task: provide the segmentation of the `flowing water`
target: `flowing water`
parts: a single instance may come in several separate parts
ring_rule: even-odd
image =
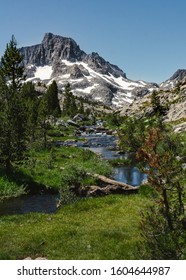
[[[9,199],[0,203],[0,216],[4,215],[23,214],[32,212],[51,213],[55,213],[57,209],[57,205],[59,197],[55,194],[44,194],[40,195],[38,194],[36,195],[27,195],[17,198]],[[82,142],[80,141],[76,143],[77,146],[82,148],[91,150],[96,153],[102,156],[105,160],[116,158],[128,158],[128,154],[121,154],[117,151],[116,146],[117,139],[115,136],[102,134],[91,134],[82,136],[87,140]],[[146,179],[146,175],[140,172],[137,167],[135,161],[131,161],[133,162],[128,166],[124,166],[116,167],[114,169],[113,179],[130,184],[131,185],[136,186],[140,185],[142,181]],[[69,141],[67,145],[73,145]]]
[[[126,153],[119,153],[116,148],[117,147],[116,143],[118,139],[114,136],[106,135],[108,136],[102,135],[104,136],[89,135],[86,142],[84,143],[85,149],[88,149],[96,153],[101,155],[104,159],[108,160],[113,159],[126,159],[130,158],[131,160],[131,164],[127,166],[126,165],[124,166],[114,167],[114,172],[113,177],[116,181],[120,181],[134,186],[138,186],[144,181],[147,179],[147,175],[139,171],[139,170],[133,156]]]

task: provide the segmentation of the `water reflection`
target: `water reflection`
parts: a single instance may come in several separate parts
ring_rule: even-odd
[[[136,166],[132,166],[134,167],[117,167],[115,168],[114,177],[115,180],[119,181],[135,186],[139,186],[142,182],[143,181],[147,179],[147,175],[143,173],[142,174]]]
[[[140,171],[136,165],[135,159],[126,153],[120,154],[116,149],[115,151],[116,146],[114,142],[113,142],[113,138],[108,138],[104,136],[105,137],[97,137],[90,140],[94,140],[88,145],[91,147],[85,147],[85,149],[89,149],[95,153],[99,154],[105,159],[109,160],[114,158],[125,159],[131,157],[132,161],[132,164],[126,167],[126,166],[115,167],[114,170],[113,179],[122,182],[135,186],[139,186],[141,183],[147,179],[147,175],[141,172]],[[117,139],[115,138],[114,138],[115,141]]]
[[[57,208],[58,195],[50,194],[44,194],[42,195],[31,195],[7,200],[4,202],[0,202],[0,215],[21,214],[33,212],[50,213],[55,213]],[[85,149],[89,149],[94,152],[101,155],[104,159],[123,158],[128,158],[128,154],[121,154],[116,151],[116,142],[117,138],[114,136],[96,135],[98,136],[87,136],[87,141],[85,143],[80,142],[76,145]],[[146,174],[140,172],[137,167],[135,162],[133,161],[131,165],[126,167],[126,166],[115,167],[113,177],[115,180],[127,183],[131,185],[136,186],[140,185],[143,180],[146,180],[147,176]]]
[[[24,196],[17,198],[12,198],[0,203],[0,216],[3,215],[23,214],[32,212],[49,213],[55,213],[57,208],[58,196],[59,195],[49,194],[44,194],[40,195],[32,195]]]

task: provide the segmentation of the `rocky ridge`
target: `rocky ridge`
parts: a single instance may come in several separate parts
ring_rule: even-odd
[[[174,88],[175,87],[181,82],[185,79],[186,75],[186,69],[178,69],[169,79],[164,82],[160,84],[160,88],[165,90],[169,90]]]
[[[77,96],[82,96],[119,109],[121,115],[134,115],[138,117],[152,114],[151,95],[154,90],[158,92],[162,105],[167,106],[167,111],[164,120],[174,122],[181,120],[185,121],[186,115],[186,69],[178,69],[169,79],[159,85],[152,83],[147,83],[143,81],[133,81],[127,78],[126,74],[117,66],[110,63],[96,53],[86,54],[77,44],[73,39],[64,37],[50,33],[46,33],[41,43],[33,46],[20,48],[20,52],[24,54],[24,61],[27,77],[27,81],[39,82],[49,85],[54,78],[58,84],[59,89],[63,90],[65,85],[70,82],[73,94]]]
[[[73,39],[64,37],[50,33],[46,33],[41,43],[41,44],[28,47],[24,47],[20,49],[21,53],[24,54],[24,64],[26,69],[27,81],[37,82],[41,81],[48,85],[55,79],[58,84],[59,89],[63,89],[67,82],[70,82],[74,95],[79,96],[87,97],[94,100],[99,101],[105,104],[120,107],[124,104],[132,103],[136,96],[143,96],[158,88],[158,85],[154,83],[147,83],[143,81],[133,81],[127,78],[125,73],[117,66],[110,63],[100,56],[95,52],[88,54],[81,50],[77,44]]]
[[[159,95],[160,102],[166,109],[164,120],[166,122],[171,122],[175,125],[175,129],[178,133],[186,129],[186,122],[185,124],[186,118],[186,70],[178,70],[168,81],[167,79],[165,86],[161,86],[157,92],[158,97]],[[125,105],[121,110],[120,114],[124,116],[134,116],[138,118],[151,115],[153,113],[153,109],[151,103],[151,98],[152,92],[140,98],[136,98],[132,104]],[[167,88],[168,83],[172,87]]]

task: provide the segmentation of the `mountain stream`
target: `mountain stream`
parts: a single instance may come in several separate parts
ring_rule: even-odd
[[[4,215],[23,214],[32,212],[51,213],[55,213],[57,209],[57,204],[59,199],[59,195],[55,194],[38,194],[36,195],[25,195],[18,198],[14,198],[8,199],[0,203],[0,216]],[[75,143],[76,146],[93,151],[101,156],[106,160],[122,158],[128,158],[129,155],[118,152],[116,148],[117,137],[112,135],[108,135],[105,133],[96,133],[92,134],[82,134],[81,137],[85,138],[85,141],[79,141]],[[131,185],[136,186],[140,185],[143,180],[146,180],[146,174],[141,173],[138,169],[134,160],[132,160],[130,165],[126,166],[122,166],[114,167],[113,180],[119,181],[127,183]],[[63,145],[74,145],[74,141],[73,143],[69,142],[63,143]]]

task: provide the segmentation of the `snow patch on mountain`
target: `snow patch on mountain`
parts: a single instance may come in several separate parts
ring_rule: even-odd
[[[33,65],[28,65],[27,68],[27,70],[31,72],[32,74],[29,75],[27,81],[32,81],[39,80],[44,81],[42,80],[47,80],[51,79],[51,76],[53,72],[52,66],[47,65],[43,66],[36,67]],[[29,77],[30,76],[32,77]]]
[[[141,81],[133,81],[127,78],[126,74],[117,66],[110,63],[100,56],[95,52],[88,54],[81,50],[77,44],[73,39],[64,37],[50,33],[46,33],[41,43],[33,46],[20,48],[20,50],[24,57],[24,61],[27,77],[27,81],[32,81],[37,83],[39,81],[44,82],[47,86],[54,80],[56,80],[59,89],[63,91],[66,84],[70,83],[74,95],[86,97],[95,100],[101,100],[104,104],[122,107],[126,103],[132,103],[137,96],[143,96],[147,94],[153,89],[158,87],[158,85]]]
[[[186,69],[178,69],[169,79],[164,82],[160,84],[160,88],[162,88],[164,90],[170,90],[177,86],[181,82],[186,79]]]
[[[96,87],[100,85],[97,84],[94,84],[94,85],[87,87],[84,89],[76,89],[76,91],[83,92],[85,93],[90,94],[92,90],[96,88]]]
[[[52,68],[52,66],[49,66],[48,65],[41,67],[42,66],[38,67],[37,68],[35,74],[35,78],[38,78],[42,80],[49,79],[50,79],[53,71]]]
[[[71,62],[66,60],[62,60],[62,63],[66,65],[67,66],[72,66],[76,65],[79,66],[83,66],[88,72],[90,76],[88,77],[89,81],[91,81],[93,77],[94,78],[98,77],[104,80],[109,84],[117,86],[119,88],[126,90],[132,90],[136,88],[134,87],[140,87],[142,88],[148,84],[142,81],[136,82],[131,81],[128,79],[126,79],[121,76],[116,78],[112,74],[106,75],[101,74],[95,71],[85,63],[83,62]]]
[[[175,83],[173,81],[167,80],[167,81],[160,84],[160,88],[161,87],[165,89],[171,89],[175,87]]]

